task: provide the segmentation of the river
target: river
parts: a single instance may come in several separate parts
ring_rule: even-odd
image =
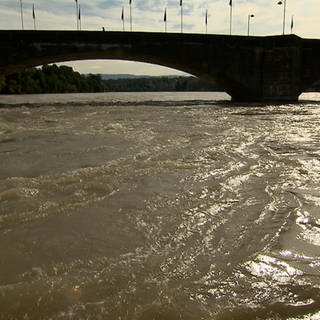
[[[144,320],[320,319],[320,94],[306,94],[296,104],[237,104],[229,102],[227,95],[214,93],[107,93],[87,94],[0,96],[0,319],[30,319],[34,320],[73,319]]]

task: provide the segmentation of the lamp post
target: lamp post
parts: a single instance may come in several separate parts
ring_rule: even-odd
[[[247,34],[249,37],[250,34],[250,24],[251,18],[255,17],[254,14],[249,14],[248,17]]]
[[[285,34],[285,30],[286,14],[286,0],[281,0],[283,1],[278,1],[278,5],[282,5],[284,6],[283,13],[283,35]]]

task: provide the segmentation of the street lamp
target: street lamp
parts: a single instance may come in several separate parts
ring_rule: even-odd
[[[248,17],[248,23],[247,34],[249,37],[250,33],[250,22],[251,18],[255,17],[254,14],[249,14]]]
[[[286,0],[281,0],[283,1],[278,1],[278,5],[282,5],[284,6],[283,15],[283,35],[285,34],[285,30],[286,14]]]

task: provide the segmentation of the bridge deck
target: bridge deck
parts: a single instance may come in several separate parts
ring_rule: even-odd
[[[320,78],[320,63],[318,58],[320,54],[320,40],[300,38],[294,35],[257,37],[203,34],[138,32],[94,31],[38,31],[0,30],[0,74],[8,74],[30,67],[50,63],[75,60],[94,59],[120,59],[145,62],[167,66],[173,68],[193,74],[207,81],[217,83],[236,100],[296,100],[298,96]]]

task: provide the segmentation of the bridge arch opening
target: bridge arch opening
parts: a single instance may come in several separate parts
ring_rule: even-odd
[[[216,83],[209,82],[195,75],[178,69],[174,69],[163,65],[130,60],[118,59],[99,59],[71,60],[62,61],[59,59],[53,59],[58,61],[56,61],[48,63],[48,65],[66,66],[72,68],[74,72],[78,72],[84,75],[94,74],[95,75],[101,75],[103,80],[116,80],[127,79],[131,80],[144,78],[144,80],[150,77],[161,78],[168,78],[168,86],[165,85],[157,87],[157,81],[162,82],[161,80],[155,80],[156,82],[152,84],[154,89],[146,87],[146,91],[216,91],[223,92]],[[143,84],[141,90],[137,86],[133,86],[138,90],[132,90],[129,84],[129,90],[127,91],[144,91]],[[176,86],[173,82],[177,82]],[[144,84],[148,86],[148,82]],[[39,69],[42,65],[38,66]]]
[[[186,72],[160,65],[148,63],[128,60],[103,59],[105,60],[80,60],[70,61],[56,62],[57,65],[63,65],[71,67],[76,71],[82,74],[111,74],[121,75],[152,76],[194,76],[191,74]]]
[[[86,59],[80,60],[64,59],[60,57],[51,57],[39,65],[35,60],[29,61],[27,65],[18,65],[16,72],[31,68],[43,69],[41,73],[28,72],[22,75],[18,74],[8,78],[4,83],[16,83],[14,89],[4,86],[5,93],[37,93],[46,92],[50,93],[85,92],[171,92],[211,92],[222,91],[219,87],[190,73],[158,64],[121,59]],[[101,75],[101,80],[94,76]],[[88,77],[86,82],[84,77]],[[47,69],[46,66],[52,66]]]

